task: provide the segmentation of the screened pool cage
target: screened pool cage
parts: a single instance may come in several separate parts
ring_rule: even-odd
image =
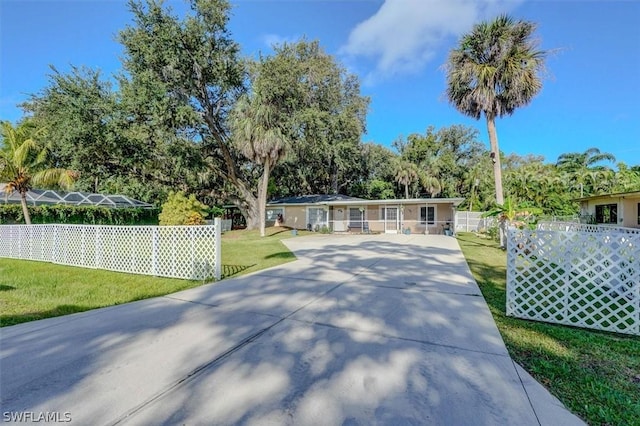
[[[154,208],[152,204],[133,199],[124,195],[113,195],[74,191],[70,192],[51,190],[45,190],[33,189],[28,192],[26,198],[29,205],[37,206],[42,205],[55,205],[60,204],[64,205],[85,206],[105,207],[114,208]],[[5,191],[6,184],[0,183],[0,203],[9,204],[16,204],[21,202],[20,194],[16,191],[9,193]]]

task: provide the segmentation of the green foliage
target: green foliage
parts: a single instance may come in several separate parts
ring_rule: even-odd
[[[407,162],[415,165],[418,179],[411,179],[407,189],[410,194],[422,196],[461,197],[470,197],[472,192],[475,206],[482,208],[487,206],[490,202],[491,194],[490,165],[488,153],[481,143],[477,141],[478,133],[475,129],[460,125],[455,125],[437,130],[430,126],[424,134],[411,134],[405,139],[400,138],[394,142],[394,147],[399,151],[401,162]]]
[[[458,46],[450,52],[446,66],[447,76],[447,95],[452,105],[465,115],[479,119],[483,113],[492,119],[512,114],[516,108],[527,105],[542,88],[541,78],[546,52],[538,49],[538,42],[534,35],[536,23],[520,20],[515,20],[507,15],[501,15],[491,21],[479,23],[460,39]]]
[[[221,207],[215,206],[207,208],[207,213],[209,217],[218,218],[222,217],[225,213],[225,209]]]
[[[640,417],[640,403],[638,397],[638,372],[640,368],[640,338],[540,322],[523,320],[506,315],[506,254],[500,251],[496,244],[488,240],[475,237],[471,234],[459,233],[458,240],[466,259],[487,303],[511,357],[530,373],[567,407],[590,425],[637,425]]]
[[[50,151],[42,143],[40,139],[45,129],[37,126],[31,119],[27,119],[14,128],[8,121],[0,122],[0,182],[6,182],[5,192],[9,193],[16,191],[20,194],[24,220],[26,224],[30,224],[31,220],[26,201],[26,194],[35,185],[40,185],[41,187],[56,186],[67,188],[71,186],[77,176],[76,172],[62,168],[57,163],[55,167],[48,167],[46,161]]]
[[[487,122],[493,163],[496,200],[497,204],[503,204],[503,190],[500,152],[495,124],[495,118],[513,114],[516,109],[528,105],[542,88],[541,74],[544,69],[546,52],[538,49],[538,41],[533,37],[536,27],[534,23],[522,20],[515,20],[507,15],[501,15],[491,21],[478,23],[460,39],[458,46],[450,51],[445,67],[447,75],[447,83],[446,94],[451,104],[463,114],[479,120],[483,113]]]
[[[506,221],[518,225],[535,221],[537,215],[542,213],[542,209],[526,204],[528,203],[518,203],[514,201],[512,197],[507,197],[503,205],[497,205],[482,215],[482,217],[496,217],[501,221]]]
[[[200,225],[205,223],[204,219],[208,214],[208,207],[204,204],[197,200],[193,193],[188,197],[182,192],[171,192],[167,200],[162,206],[162,210],[159,216],[159,225]]]
[[[152,115],[154,101],[165,96],[149,90],[135,89],[132,84],[124,80],[119,81],[119,91],[113,90],[110,83],[102,79],[99,72],[83,68],[72,67],[71,73],[63,74],[54,69],[48,77],[48,85],[22,106],[33,114],[33,122],[48,129],[42,137],[51,154],[48,160],[50,165],[63,164],[79,173],[74,189],[91,192],[124,194],[145,201],[158,204],[171,189],[188,187],[197,183],[196,174],[203,170],[203,161],[196,144],[181,136],[165,122]]]
[[[182,16],[177,16],[165,2],[155,0],[143,1],[133,0],[128,3],[135,23],[121,31],[118,37],[123,46],[123,75],[119,81],[128,116],[133,120],[135,135],[143,141],[150,144],[168,136],[172,147],[179,147],[174,154],[171,150],[158,158],[170,157],[169,167],[161,162],[158,170],[151,163],[147,169],[173,173],[176,179],[167,179],[173,190],[206,193],[222,201],[232,200],[248,212],[255,210],[256,198],[254,190],[256,182],[255,169],[231,143],[227,118],[237,98],[245,91],[246,74],[245,63],[239,58],[240,47],[231,37],[227,27],[230,9],[229,1],[222,0],[191,0],[189,10]]]
[[[127,225],[158,224],[158,209],[126,208],[113,208],[103,207],[60,205],[27,206],[34,224],[56,223],[73,224]],[[0,224],[9,224],[24,223],[24,219],[21,206],[17,204],[0,204]]]
[[[365,130],[365,121],[369,99],[361,95],[359,80],[322,49],[317,41],[309,42],[303,39],[295,43],[274,46],[275,55],[268,60],[268,72],[264,73],[253,89],[265,93],[275,102],[287,101],[283,106],[289,121],[286,126],[292,145],[286,158],[273,174],[281,195],[344,193],[360,182],[363,172],[360,139]]]

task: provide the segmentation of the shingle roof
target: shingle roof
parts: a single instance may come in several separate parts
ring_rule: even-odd
[[[362,198],[352,197],[340,194],[324,194],[322,195],[309,195],[286,197],[279,198],[271,200],[267,204],[271,205],[284,204],[313,204],[330,202],[337,201],[364,201]]]

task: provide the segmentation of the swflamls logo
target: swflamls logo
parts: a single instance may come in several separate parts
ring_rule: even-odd
[[[59,412],[55,411],[45,412],[32,412],[28,411],[20,412],[13,412],[7,411],[2,413],[3,418],[3,422],[24,423],[28,422],[35,423],[39,422],[48,423],[67,423],[72,421],[71,412]]]

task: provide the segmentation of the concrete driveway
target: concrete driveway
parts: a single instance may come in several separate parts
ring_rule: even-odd
[[[297,237],[286,241],[299,260],[278,267],[159,298],[0,329],[0,405],[4,421],[8,415],[37,417],[43,413],[72,419],[72,424],[133,424],[370,425],[434,424],[439,425],[540,425],[583,424],[511,360],[487,307],[453,237],[416,235],[340,236]]]

